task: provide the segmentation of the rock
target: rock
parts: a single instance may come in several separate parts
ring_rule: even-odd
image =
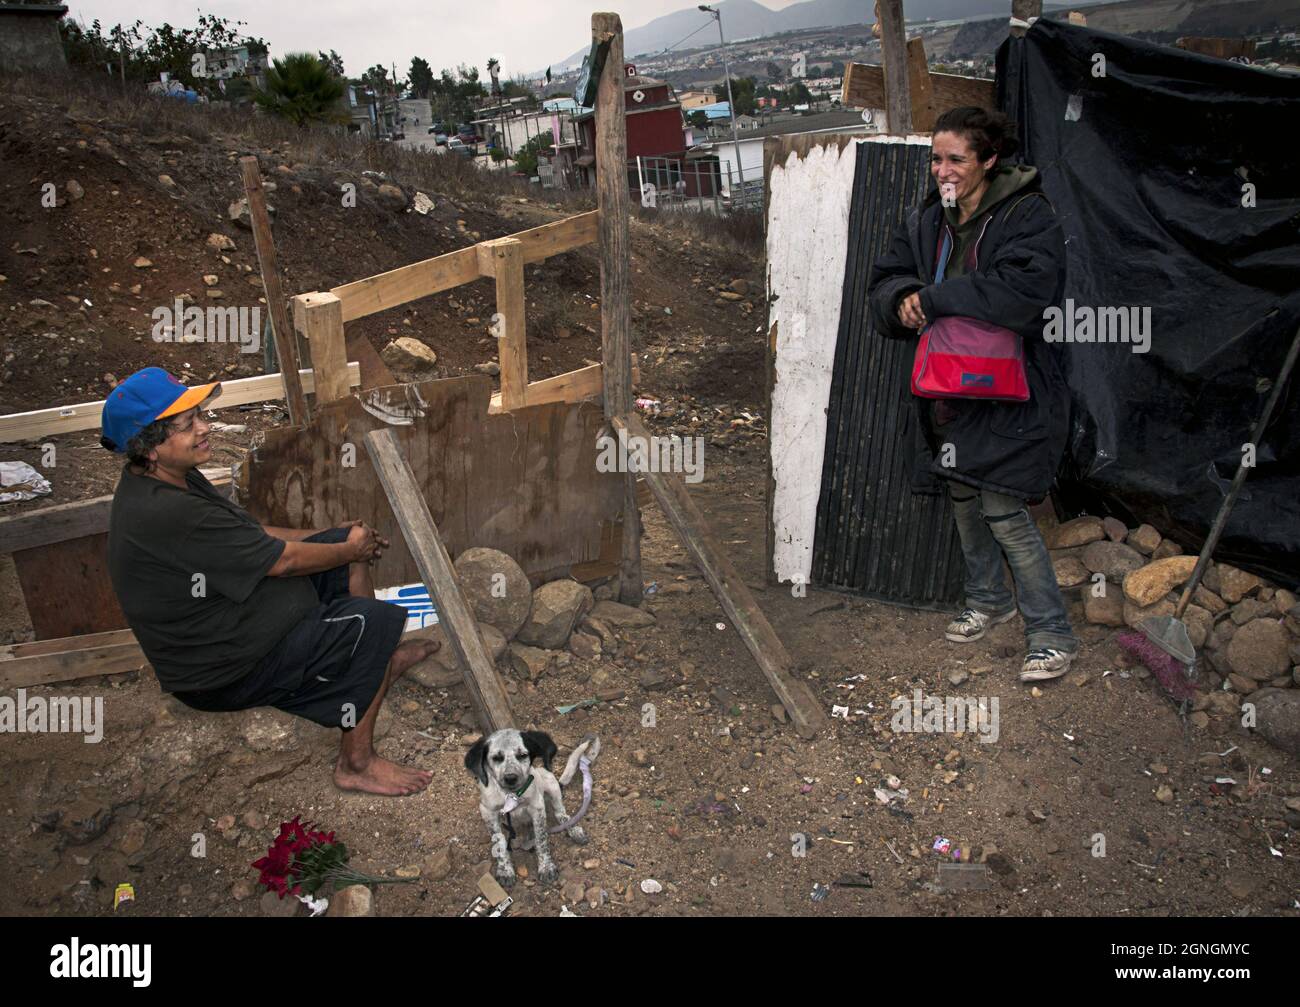
[[[1240,699],[1231,692],[1216,690],[1206,695],[1207,711],[1216,716],[1233,716],[1240,710]]]
[[[964,669],[955,669],[949,673],[948,678],[949,683],[954,686],[960,686],[969,679],[969,673]]]
[[[244,813],[241,817],[241,823],[247,828],[254,830],[260,830],[265,828],[267,824],[267,818],[265,814],[251,810]]]
[[[386,364],[395,369],[405,371],[419,371],[433,368],[438,360],[436,352],[419,340],[408,336],[402,336],[389,343],[381,352],[381,357]]]
[[[379,185],[376,195],[377,200],[386,208],[395,212],[400,212],[406,209],[408,202],[406,195],[400,187],[388,183],[384,183]]]
[[[1219,596],[1205,587],[1202,582],[1193,593],[1193,602],[1215,615],[1227,610],[1228,606]]]
[[[1085,617],[1090,623],[1116,627],[1125,625],[1124,613],[1125,603],[1122,591],[1112,588],[1101,597],[1094,597],[1091,590],[1084,590],[1084,607]]]
[[[1151,558],[1157,560],[1182,555],[1183,551],[1182,546],[1170,539],[1166,538],[1160,544],[1153,552]]]
[[[1155,799],[1162,804],[1170,804],[1174,799],[1174,793],[1171,787],[1166,784],[1161,784],[1155,792]]]
[[[214,287],[219,281],[219,276],[215,274],[206,274],[202,276],[203,283],[208,287]]]
[[[1228,604],[1235,604],[1262,585],[1261,579],[1254,575],[1227,564],[1218,563],[1219,587],[1217,592]]]
[[[236,248],[235,242],[227,236],[219,233],[214,232],[209,234],[205,244],[211,249],[218,252],[230,251]]]
[[[1147,606],[1138,606],[1126,599],[1123,604],[1123,620],[1125,625],[1135,628],[1146,619],[1158,616],[1168,616],[1172,615],[1176,607],[1175,603],[1165,598],[1162,598],[1154,604]]]
[[[1218,622],[1215,626],[1209,642],[1212,649],[1225,648],[1238,628],[1229,618]]]
[[[779,703],[773,703],[770,708],[770,712],[773,718],[779,723],[788,723],[788,714],[783,705]]]
[[[157,176],[158,182],[166,188],[175,188],[176,184],[170,175],[164,173]]]
[[[1059,549],[1083,546],[1107,537],[1101,519],[1091,516],[1083,516],[1064,523],[1050,530],[1046,536],[1049,549]]]
[[[597,660],[602,654],[602,644],[599,637],[575,630],[571,635],[568,642],[568,650],[580,659],[587,660]]]
[[[1121,584],[1125,576],[1131,572],[1140,568],[1145,562],[1141,554],[1132,548],[1117,541],[1097,541],[1084,548],[1082,555],[1082,564],[1092,573],[1103,573],[1108,581],[1115,584]]]
[[[1195,565],[1196,557],[1177,556],[1157,560],[1128,574],[1122,582],[1125,596],[1137,606],[1150,606],[1181,584],[1189,577]]]
[[[1203,711],[1195,711],[1189,715],[1189,721],[1193,727],[1199,730],[1205,729],[1209,723],[1209,715]]]
[[[1088,570],[1080,560],[1073,556],[1065,556],[1052,560],[1052,565],[1056,578],[1058,586],[1064,589],[1074,587],[1087,582],[1088,578]]]
[[[744,279],[738,278],[732,280],[728,285],[728,289],[740,295],[747,295],[750,291],[750,282]]]
[[[565,902],[575,904],[579,903],[583,900],[585,893],[585,886],[583,882],[579,880],[565,882],[562,888],[562,894]]]
[[[1275,614],[1273,607],[1266,602],[1256,599],[1246,598],[1234,605],[1231,610],[1231,621],[1239,627],[1255,619]]]
[[[592,609],[594,600],[590,589],[574,580],[563,579],[544,584],[532,593],[531,611],[517,633],[518,642],[553,650],[564,647],[579,619]]]
[[[661,669],[653,668],[648,668],[640,675],[639,684],[640,688],[647,691],[656,691],[665,689],[672,684],[670,679]]]
[[[1244,676],[1234,672],[1228,675],[1228,680],[1233,689],[1238,693],[1242,695],[1248,695],[1256,691],[1259,687],[1257,682],[1248,676]]]
[[[527,620],[532,604],[533,594],[529,580],[517,563],[508,555],[497,550],[483,547],[473,547],[462,552],[457,558],[454,565],[464,591],[478,620],[496,627],[507,640],[512,639]]]
[[[1151,555],[1161,542],[1162,537],[1156,529],[1148,524],[1142,524],[1127,535],[1126,543],[1143,555]]]
[[[650,765],[650,758],[647,752],[643,749],[636,749],[631,754],[631,760],[633,764],[639,767],[645,767]]]
[[[1124,523],[1113,517],[1108,516],[1103,519],[1103,527],[1106,534],[1111,541],[1117,543],[1123,543],[1128,533],[1128,530]]]
[[[288,895],[282,898],[274,891],[266,891],[259,901],[260,914],[264,917],[296,917],[307,908],[299,901],[297,897]]]
[[[83,187],[75,180],[69,180],[65,186],[66,195],[69,202],[75,202],[84,197],[85,191]]]
[[[403,641],[415,638],[425,638],[438,641],[442,646],[434,655],[409,669],[406,675],[426,688],[435,689],[447,688],[462,684],[464,680],[463,671],[442,625],[438,624],[403,636]],[[506,638],[493,626],[480,622],[478,626],[485,647],[492,661],[498,660],[506,650]]]
[[[1189,604],[1184,614],[1183,621],[1186,626],[1191,643],[1198,650],[1204,647],[1214,626],[1213,617],[1208,611],[1194,604]]]
[[[1281,615],[1287,615],[1293,607],[1294,609],[1300,601],[1294,593],[1284,588],[1280,588],[1275,591],[1272,599],[1272,604],[1276,612]]]
[[[594,634],[600,639],[603,652],[612,655],[618,651],[618,638],[604,621],[588,616],[582,620],[582,628],[590,633]]]
[[[422,870],[420,866],[415,864],[400,867],[394,870],[394,876],[399,878],[413,880],[421,877]]]
[[[370,889],[364,885],[354,884],[337,891],[330,896],[329,905],[324,914],[328,917],[373,917],[373,898]]]
[[[733,291],[724,290],[719,292],[719,299],[732,302],[739,301],[743,299],[742,295]]]
[[[449,843],[446,847],[438,850],[425,861],[423,867],[423,873],[429,880],[438,881],[445,880],[455,868],[456,862],[454,844]]]
[[[1293,684],[1293,676],[1289,673],[1269,680],[1269,685],[1274,688],[1290,688]]]
[[[253,895],[255,890],[252,882],[247,879],[240,879],[233,884],[230,890],[230,895],[233,900],[240,903]]]
[[[531,646],[515,641],[509,644],[510,662],[516,673],[532,681],[538,678],[551,668],[556,654],[552,651]]]
[[[1233,672],[1260,681],[1271,679],[1288,671],[1290,667],[1288,639],[1286,632],[1279,623],[1271,619],[1256,619],[1239,628],[1233,636],[1227,647],[1227,659]]]
[[[153,267],[152,261],[146,257],[140,256],[134,260],[133,265],[135,268],[142,269]]]
[[[125,827],[121,838],[118,843],[118,850],[127,857],[133,856],[144,848],[147,835],[147,828],[144,823],[138,820],[131,820]]]
[[[1300,691],[1268,689],[1261,692],[1254,699],[1256,714],[1255,730],[1274,746],[1300,757]]]
[[[500,365],[494,361],[481,363],[474,366],[475,371],[491,376],[498,376],[500,373]]]
[[[247,711],[239,715],[244,719],[238,732],[247,746],[255,751],[268,751],[285,752],[297,749],[299,742],[299,719],[268,706]]]
[[[613,601],[600,601],[595,604],[590,613],[591,617],[617,629],[631,629],[644,628],[655,624],[656,620],[651,613]]]

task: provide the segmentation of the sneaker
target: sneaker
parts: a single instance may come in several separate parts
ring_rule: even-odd
[[[1074,654],[1053,648],[1037,648],[1027,652],[1019,677],[1020,682],[1034,682],[1055,679],[1066,674],[1075,656]]]
[[[958,617],[948,624],[945,631],[945,637],[948,641],[963,643],[976,641],[982,638],[990,626],[1006,622],[1016,615],[1015,609],[999,615],[990,615],[979,612],[971,608],[965,608]]]

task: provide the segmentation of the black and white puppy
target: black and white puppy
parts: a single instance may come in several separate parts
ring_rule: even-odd
[[[546,805],[548,801],[557,824],[567,821],[570,817],[564,805],[561,786],[571,780],[583,755],[594,761],[600,743],[593,737],[585,738],[572,752],[559,779],[550,770],[558,747],[545,732],[503,729],[479,740],[466,753],[464,765],[477,778],[480,789],[480,813],[492,836],[492,852],[496,865],[494,873],[501,886],[510,888],[516,877],[504,829],[505,815],[513,812],[512,822],[522,833],[525,820],[531,825],[536,850],[539,880],[546,885],[558,878],[558,869],[550,853]],[[589,838],[579,825],[565,831],[576,844],[585,845]],[[536,769],[532,764],[538,757],[544,766]]]

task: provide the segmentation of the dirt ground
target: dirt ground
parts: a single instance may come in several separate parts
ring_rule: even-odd
[[[1300,795],[1300,765],[1225,717],[1191,728],[1144,673],[1121,660],[1110,630],[1086,624],[1076,598],[1070,612],[1085,648],[1072,674],[1033,693],[1015,680],[1024,648],[1019,619],[964,647],[943,640],[944,617],[809,588],[804,596],[763,582],[765,509],[762,297],[722,300],[717,291],[741,278],[761,289],[762,252],[636,222],[633,228],[640,392],[662,401],[655,429],[706,436],[705,479],[691,492],[821,703],[851,711],[809,742],[776,714],[772,692],[657,508],[645,510],[644,573],[654,626],[628,632],[617,656],[572,661],[529,682],[502,666],[519,720],[555,736],[561,757],[587,732],[601,736],[586,848],[556,836],[552,846],[564,877],[553,889],[536,885],[534,857],[517,852],[516,914],[557,916],[563,904],[580,915],[1300,915],[1296,838],[1285,823],[1284,799]],[[114,886],[131,882],[139,915],[275,915],[295,907],[261,896],[252,867],[282,821],[300,815],[338,833],[363,871],[417,877],[376,890],[379,915],[451,915],[467,905],[488,865],[489,842],[463,755],[477,733],[464,687],[432,691],[405,679],[392,690],[380,723],[380,754],[433,770],[433,785],[415,798],[383,799],[339,792],[329,778],[338,734],[270,711],[200,715],[163,695],[148,671],[31,690],[32,695],[103,696],[105,735],[96,745],[69,734],[0,734],[0,913],[27,915],[111,915]],[[188,348],[149,341],[145,310],[217,269],[230,290],[257,266],[250,236],[224,222],[224,197],[234,198],[233,140],[201,150],[183,142],[155,144],[105,121],[0,97],[0,152],[11,167],[4,180],[7,238],[0,250],[0,306],[7,316],[0,412],[103,397],[104,376],[159,362],[199,379],[261,370],[228,348],[187,361]],[[329,191],[326,169],[290,162],[278,187],[277,238],[289,290],[325,287],[576,211],[531,203],[450,204],[434,221],[387,212],[366,195],[359,224],[326,226],[310,194]],[[534,378],[569,370],[599,356],[595,253],[587,248],[528,271],[530,363]],[[440,354],[436,377],[464,373],[490,358],[490,286],[481,282],[357,324],[378,349],[396,334],[418,334]],[[997,738],[893,731],[891,701],[914,691],[998,700]],[[118,465],[89,432],[60,438],[53,503],[112,492]],[[30,634],[9,561],[0,562],[1,629],[13,640]],[[276,412],[227,410],[220,419],[251,425],[246,435],[218,437],[217,464],[236,459]],[[45,175],[62,181],[79,176],[85,199],[50,211],[31,201]],[[953,870],[933,847],[940,836],[972,854],[976,869]],[[203,245],[213,229],[237,240],[228,265]],[[623,697],[561,715],[555,708],[613,689]],[[38,461],[38,445],[0,445],[0,457]],[[166,192],[154,176],[169,169],[184,194]],[[876,791],[908,791],[885,806]]]

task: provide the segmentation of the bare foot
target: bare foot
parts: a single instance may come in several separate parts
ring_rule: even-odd
[[[440,650],[441,642],[434,640],[410,640],[401,643],[395,648],[389,662],[394,678],[399,677],[411,668],[432,656]]]
[[[387,796],[406,796],[420,792],[428,786],[432,778],[432,772],[401,766],[374,754],[363,768],[359,769],[348,767],[341,758],[336,764],[333,781],[340,789],[364,792]]]

